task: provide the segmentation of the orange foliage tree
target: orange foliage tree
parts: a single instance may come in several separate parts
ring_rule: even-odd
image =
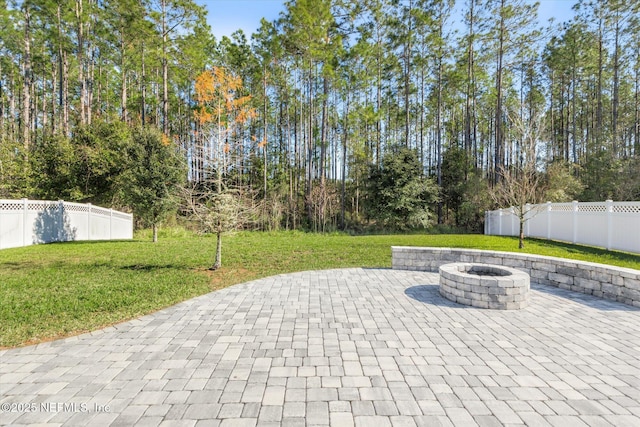
[[[257,113],[250,106],[251,96],[244,94],[241,78],[231,74],[221,67],[216,67],[197,76],[195,86],[197,105],[195,116],[201,127],[205,144],[202,148],[203,158],[197,163],[203,165],[203,176],[215,177],[215,191],[205,182],[195,182],[186,192],[185,196],[191,216],[205,232],[217,233],[216,258],[212,270],[222,267],[222,234],[237,228],[242,223],[247,211],[241,193],[228,188],[223,181],[224,174],[232,167],[234,153],[241,152],[241,148],[245,142],[243,128]],[[209,174],[212,168],[216,175]]]
[[[222,181],[223,175],[230,165],[231,156],[242,144],[243,133],[242,128],[250,120],[256,116],[256,110],[250,107],[251,96],[245,95],[241,77],[233,75],[221,67],[213,67],[213,69],[205,71],[197,77],[195,86],[197,105],[195,116],[202,128],[207,146],[203,151],[205,157],[202,164],[207,165],[215,170],[217,191],[222,193]]]

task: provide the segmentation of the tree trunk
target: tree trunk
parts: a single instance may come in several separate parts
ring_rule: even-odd
[[[67,52],[63,48],[62,36],[63,37],[61,10],[61,4],[58,2],[57,11],[58,42],[59,78],[59,99],[60,113],[61,115],[59,127],[62,129],[62,133],[67,137],[69,133],[69,120],[68,97],[68,65]]]
[[[215,261],[213,265],[210,269],[211,270],[216,270],[222,267],[222,232],[218,230],[217,235],[217,241],[216,250]]]
[[[5,119],[4,121],[5,113],[5,105],[4,88],[2,80],[0,78],[0,140],[4,140],[6,136],[5,127]],[[2,72],[2,68],[0,64],[0,75]]]
[[[267,85],[267,80],[266,76],[267,71],[266,64],[263,67],[263,118],[264,122],[263,157],[263,196],[265,203],[265,207],[266,209],[267,193],[268,187],[267,158],[267,138],[268,120]]]
[[[85,46],[84,37],[84,23],[83,0],[76,0],[75,5],[75,11],[77,22],[77,26],[76,30],[77,34],[77,48],[78,70],[78,81],[80,85],[80,123],[83,125],[87,124],[86,110],[87,96],[87,92],[85,72],[85,65],[84,50]]]
[[[524,247],[524,218],[521,217],[519,223],[519,249],[523,249]]]
[[[500,169],[504,164],[504,151],[502,133],[502,90],[503,68],[504,42],[505,24],[504,25],[505,1],[501,0],[500,17],[499,40],[496,76],[496,93],[495,126],[494,169],[494,183],[497,184],[500,179]]]
[[[157,223],[154,222],[152,226],[153,234],[153,243],[157,243],[158,239],[158,227]]]
[[[169,126],[168,117],[169,111],[168,88],[168,71],[167,48],[166,8],[166,0],[162,0],[162,74],[163,90],[162,103],[163,125],[162,130],[165,135],[169,135]]]
[[[141,123],[144,127],[146,123],[146,85],[145,64],[145,60],[144,41],[141,45],[141,76],[140,80],[141,88],[141,107],[140,105],[141,113]]]
[[[62,88],[60,89],[61,93],[60,105],[62,109],[62,124],[63,134],[68,137],[70,133],[70,128],[69,101],[69,68],[68,53],[63,51],[63,57],[61,65],[61,76]]]
[[[344,134],[343,139],[342,171],[341,194],[341,229],[344,230],[346,229],[345,213],[346,209],[346,174],[347,170],[346,166],[347,160],[348,133],[349,120],[350,96],[349,89],[347,89],[347,98],[345,114]]]
[[[436,160],[437,164],[437,183],[439,188],[442,188],[442,100],[443,78],[443,50],[441,46],[438,50],[437,93],[436,122],[436,144],[437,156]],[[440,197],[437,203],[437,220],[438,224],[443,224],[443,204]],[[438,34],[439,39],[442,40],[443,32],[443,12],[441,9],[440,12]]]
[[[30,14],[30,11],[28,5],[24,5],[24,46],[23,69],[23,89],[22,122],[23,143],[25,151],[25,155],[28,156],[30,145],[30,134],[31,119],[30,115],[31,111],[31,93],[32,79],[31,56]]]
[[[124,33],[124,22],[122,18],[120,18],[120,36],[119,40],[120,50],[120,62],[121,84],[120,98],[121,116],[121,121],[126,123],[128,120],[127,101],[128,103],[127,84],[126,52],[126,47]]]
[[[379,168],[381,164],[382,130],[381,116],[380,112],[382,108],[382,67],[383,67],[381,55],[381,49],[382,51],[380,36],[378,36],[376,53],[377,55],[377,71],[376,94],[376,113],[375,117],[376,123],[376,156],[375,163]]]
[[[413,0],[409,0],[408,24],[407,41],[405,55],[405,74],[404,78],[405,82],[404,100],[405,106],[405,146],[410,148],[410,104],[409,100],[410,96],[411,70],[412,42],[412,22]]]
[[[323,232],[325,231],[325,218],[326,214],[325,210],[326,204],[326,159],[328,128],[328,104],[329,88],[328,79],[325,75],[323,78],[323,98],[321,124],[321,129],[320,166],[320,192],[318,204],[319,206],[318,218]]]
[[[467,73],[465,111],[464,149],[470,155],[472,152],[472,116],[475,120],[475,111],[473,111],[472,102],[475,102],[475,75],[474,71],[475,63],[474,41],[475,37],[475,30],[474,26],[476,18],[474,8],[475,4],[475,0],[470,0],[469,19],[469,24],[467,62]],[[473,149],[473,154],[477,159],[477,152]]]
[[[603,18],[600,16],[598,31],[598,69],[596,93],[596,130],[595,134],[596,138],[597,152],[601,151],[603,148],[603,107],[602,90],[604,53],[603,28]],[[601,15],[602,11],[597,12]]]
[[[619,80],[620,58],[619,40],[620,36],[620,21],[619,12],[618,8],[615,12],[616,13],[615,30],[614,54],[613,65],[614,70],[613,81],[613,89],[612,112],[612,132],[613,152],[614,156],[618,156],[618,120],[619,112],[618,114],[619,100]]]

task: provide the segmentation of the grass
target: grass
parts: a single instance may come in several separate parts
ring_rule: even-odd
[[[241,233],[224,238],[223,269],[213,272],[207,270],[214,260],[215,238],[211,236],[195,236],[183,231],[170,230],[161,233],[159,243],[151,243],[147,232],[139,233],[133,241],[97,242],[76,242],[25,247],[0,251],[0,347],[10,347],[40,342],[93,330],[140,316],[211,291],[253,279],[286,272],[343,267],[390,267],[392,245],[474,248],[518,252],[516,238],[475,235],[386,235],[354,237],[342,234],[321,235],[296,232],[258,233]],[[523,252],[611,264],[640,270],[640,256],[588,247],[529,239]]]

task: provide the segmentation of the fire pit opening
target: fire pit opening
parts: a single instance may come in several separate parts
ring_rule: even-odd
[[[529,302],[530,277],[527,273],[512,268],[486,264],[453,263],[440,266],[440,282],[439,291],[442,296],[452,301],[462,304],[480,308],[507,310],[525,308]]]
[[[466,272],[473,275],[482,276],[490,276],[494,277],[499,276],[510,276],[511,272],[502,268],[495,268],[491,266],[485,265],[472,265]]]

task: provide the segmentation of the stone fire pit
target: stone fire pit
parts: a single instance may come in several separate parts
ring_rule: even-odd
[[[452,263],[439,266],[440,280],[439,291],[442,296],[457,303],[482,308],[505,310],[520,309],[526,307],[529,302],[530,278],[528,274],[512,268],[486,264],[464,263]]]

